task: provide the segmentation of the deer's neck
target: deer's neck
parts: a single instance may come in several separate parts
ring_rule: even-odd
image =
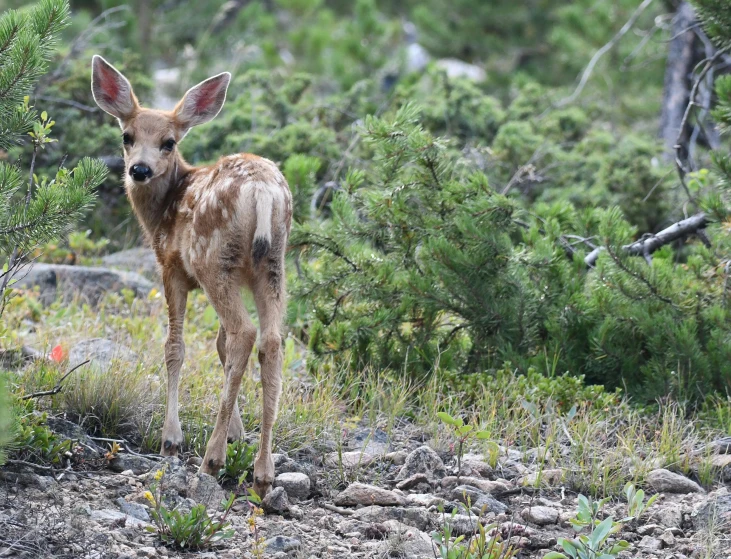
[[[147,235],[152,239],[158,229],[167,225],[177,209],[174,205],[182,196],[187,186],[185,178],[194,168],[187,163],[180,155],[176,153],[176,158],[170,166],[168,172],[155,178],[144,184],[136,184],[130,177],[126,177],[125,184],[127,193],[134,211]]]

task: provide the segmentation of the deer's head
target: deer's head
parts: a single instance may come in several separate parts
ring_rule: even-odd
[[[181,100],[172,111],[155,110],[141,107],[128,80],[115,68],[100,56],[94,55],[92,62],[92,93],[97,104],[100,108],[118,119],[122,131],[125,165],[129,178],[135,184],[142,184],[168,173],[177,160],[177,145],[192,127],[209,121],[217,115],[223,105],[231,76],[227,71],[204,81],[188,90]]]

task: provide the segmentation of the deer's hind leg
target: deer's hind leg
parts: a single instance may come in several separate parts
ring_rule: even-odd
[[[237,398],[234,403],[232,414],[227,433],[227,441],[232,442],[238,440],[243,439],[245,432],[241,418],[237,400]],[[220,324],[216,341],[216,345],[219,358],[224,369],[224,376],[226,376],[226,352],[225,348],[226,340],[226,332],[223,326]]]
[[[284,259],[283,250],[277,250],[275,246],[268,259],[260,264],[260,273],[253,288],[260,324],[261,335],[258,350],[258,356],[261,368],[262,397],[262,419],[259,451],[254,464],[254,490],[262,499],[272,486],[275,472],[272,456],[272,434],[278,411],[279,400],[282,388],[282,373],[283,359],[281,327],[285,304],[284,273]]]
[[[208,444],[201,468],[201,471],[215,476],[225,464],[227,438],[242,380],[256,337],[256,330],[243,304],[240,293],[239,285],[230,273],[202,285],[220,320],[221,325],[225,332],[224,350],[225,360],[225,384],[222,393],[216,423]]]

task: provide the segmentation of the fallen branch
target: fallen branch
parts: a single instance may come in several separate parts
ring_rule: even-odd
[[[327,503],[320,503],[321,507],[336,513],[346,516],[353,515],[354,511],[335,506]]]
[[[700,213],[680,221],[655,234],[644,235],[640,240],[622,247],[625,252],[631,255],[643,256],[649,262],[650,255],[659,248],[676,240],[694,234],[698,234],[707,226],[708,221],[705,213]],[[606,249],[602,246],[595,249],[586,256],[584,260],[585,264],[589,267],[593,267],[600,253]],[[704,239],[704,244],[708,240]]]
[[[74,367],[65,374],[63,376],[54,387],[53,389],[45,391],[41,391],[22,396],[20,399],[25,400],[45,396],[54,395],[58,393],[62,390],[62,384],[65,379],[71,374],[84,365],[88,364],[91,361],[88,359]]]

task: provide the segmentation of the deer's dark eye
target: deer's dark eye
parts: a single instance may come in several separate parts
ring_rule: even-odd
[[[175,143],[174,139],[170,139],[163,142],[161,148],[162,150],[170,152],[174,149]]]
[[[132,145],[133,141],[131,136],[127,133],[124,133],[123,136],[123,144],[126,146]]]

